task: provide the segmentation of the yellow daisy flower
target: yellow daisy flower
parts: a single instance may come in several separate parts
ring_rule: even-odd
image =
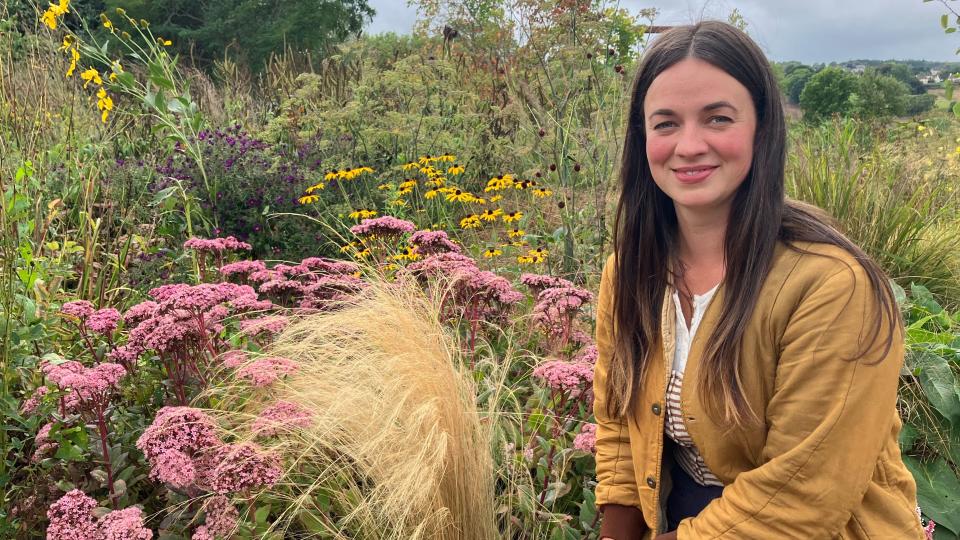
[[[502,251],[498,249],[492,248],[488,248],[490,249],[485,250],[483,254],[484,258],[491,258],[502,255]]]
[[[514,211],[514,212],[503,214],[502,217],[503,221],[508,223],[521,220],[523,216],[523,211]]]

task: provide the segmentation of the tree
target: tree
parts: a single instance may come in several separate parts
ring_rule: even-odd
[[[174,41],[174,45],[181,54],[188,54],[201,65],[222,57],[227,50],[246,59],[253,70],[259,70],[273,52],[282,52],[286,46],[296,51],[324,51],[361,30],[365,21],[369,21],[375,13],[366,0],[105,0],[108,13],[121,6],[132,18],[149,20],[154,34]]]
[[[910,94],[922,94],[926,93],[926,89],[923,84],[917,78],[914,72],[907,65],[895,62],[888,62],[877,67],[877,72],[881,74],[893,77],[908,86]]]
[[[849,114],[852,108],[851,98],[857,86],[857,80],[855,76],[835,66],[831,66],[824,69],[812,76],[803,89],[800,96],[800,106],[804,113],[804,119],[812,122],[816,122],[830,117],[836,114],[844,115]]]
[[[804,88],[814,74],[813,70],[805,66],[791,70],[785,79],[783,90],[789,101],[796,104],[800,103],[800,96]]]
[[[862,118],[884,118],[892,116],[901,116],[906,114],[907,98],[911,88],[892,76],[882,74],[877,70],[871,68],[866,70],[856,81],[856,88],[851,100],[853,114]]]

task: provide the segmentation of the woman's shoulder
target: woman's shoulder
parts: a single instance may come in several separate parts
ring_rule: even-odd
[[[819,290],[832,289],[840,293],[844,292],[851,293],[857,290],[866,291],[871,285],[867,271],[855,254],[840,246],[825,243],[809,242],[798,242],[788,243],[778,242],[766,285],[776,291],[781,298],[792,297],[792,303]]]

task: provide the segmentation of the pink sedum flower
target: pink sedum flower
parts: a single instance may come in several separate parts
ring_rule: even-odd
[[[550,360],[542,363],[534,369],[533,376],[540,380],[553,390],[562,391],[570,391],[575,395],[579,395],[581,391],[592,383],[594,371],[593,366],[585,363],[569,362],[558,360]]]
[[[236,508],[226,496],[222,495],[216,495],[206,500],[204,507],[206,515],[203,527],[205,533],[209,534],[211,538],[217,537],[230,538],[237,526],[239,518],[239,513]],[[195,533],[194,539],[197,538]]]
[[[189,407],[164,407],[159,410],[152,423],[139,438],[136,445],[151,462],[167,451],[175,450],[191,456],[219,447],[222,443],[217,433],[217,427],[213,419],[201,410]]]
[[[63,314],[83,321],[93,314],[95,310],[92,303],[85,300],[78,300],[64,303],[59,311]]]
[[[597,424],[586,423],[581,426],[580,433],[574,438],[573,445],[574,448],[585,452],[596,453],[596,434]]]
[[[40,428],[34,440],[35,451],[32,457],[32,462],[38,462],[57,450],[59,446],[57,442],[50,439],[50,432],[54,425],[51,421]]]
[[[92,511],[97,505],[96,501],[77,488],[64,495],[50,506],[47,512],[47,516],[50,522],[47,531],[47,540],[65,540],[96,539],[97,533]]]
[[[98,310],[88,317],[85,323],[87,328],[99,334],[108,335],[112,333],[117,327],[118,322],[121,317],[119,311],[113,308],[105,308]]]
[[[412,233],[416,230],[416,226],[411,222],[397,218],[393,216],[384,216],[377,218],[362,219],[361,223],[350,228],[351,233],[360,236],[367,236],[371,235],[382,237],[398,236],[407,233]]]
[[[214,470],[211,485],[214,492],[221,494],[240,492],[272,486],[279,480],[282,474],[279,462],[273,454],[266,453],[258,446],[252,443],[237,443],[224,446],[220,452],[224,456]]]
[[[269,437],[290,429],[310,427],[313,415],[309,410],[298,404],[286,401],[280,401],[260,412],[259,417],[252,423],[252,431],[259,436]]]
[[[420,255],[429,255],[446,252],[460,253],[462,251],[461,247],[450,240],[446,232],[441,230],[432,231],[424,230],[420,230],[413,233],[407,242],[414,247]]]
[[[144,526],[142,511],[139,507],[132,507],[121,510],[114,510],[101,517],[97,524],[98,535],[97,540],[150,540],[154,537],[152,531]]]
[[[267,386],[275,382],[284,376],[295,372],[299,367],[297,363],[289,359],[281,357],[265,357],[253,361],[246,364],[236,371],[236,377],[249,381],[253,386],[258,388]]]
[[[31,396],[31,397],[24,401],[20,409],[21,414],[24,416],[33,416],[36,412],[42,402],[43,397],[49,393],[49,388],[45,386],[42,386],[37,388]]]
[[[171,449],[161,453],[151,460],[151,468],[150,477],[155,480],[169,484],[174,487],[180,489],[185,488],[195,482],[197,477],[197,473],[195,465],[192,458],[180,451]]]

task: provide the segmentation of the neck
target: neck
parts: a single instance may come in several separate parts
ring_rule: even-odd
[[[677,212],[679,239],[679,256],[686,265],[694,267],[718,267],[723,268],[725,253],[724,247],[725,237],[729,214],[729,206],[716,211],[702,212],[683,211],[678,207]]]

